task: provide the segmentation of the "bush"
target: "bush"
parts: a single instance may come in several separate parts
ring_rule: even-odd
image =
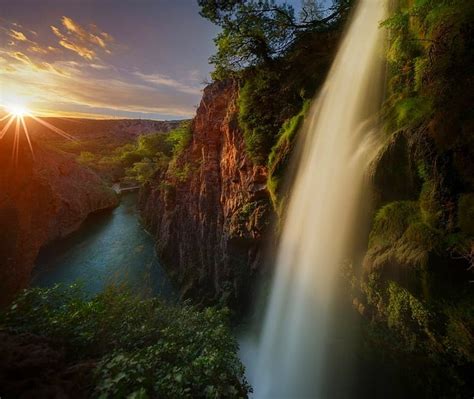
[[[237,345],[228,326],[228,311],[209,308],[200,311],[188,304],[170,305],[157,298],[144,299],[133,296],[125,290],[112,287],[93,298],[87,300],[77,286],[66,287],[56,286],[52,289],[36,288],[24,291],[7,312],[1,315],[1,326],[15,333],[30,333],[45,337],[66,349],[68,357],[76,363],[91,358],[97,362],[94,393],[102,398],[151,397],[176,398],[245,398],[250,389],[244,377],[244,369],[237,356]]]
[[[179,127],[169,132],[166,141],[171,147],[171,154],[173,158],[177,158],[188,146],[192,137],[191,124],[190,120],[182,123]]]

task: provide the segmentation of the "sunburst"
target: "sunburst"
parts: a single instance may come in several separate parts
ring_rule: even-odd
[[[35,159],[35,154],[32,141],[28,127],[28,120],[24,119],[28,117],[41,124],[50,130],[68,140],[76,141],[75,137],[67,133],[38,116],[35,116],[32,111],[28,109],[25,105],[18,103],[5,104],[0,106],[4,108],[6,115],[0,118],[0,122],[6,121],[0,132],[0,141],[11,131],[13,132],[12,158],[16,164],[18,161],[19,151],[21,143],[21,134],[23,133],[25,137],[33,159]]]

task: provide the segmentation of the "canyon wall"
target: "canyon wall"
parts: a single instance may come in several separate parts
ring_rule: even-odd
[[[262,265],[263,237],[271,219],[271,208],[266,187],[267,171],[264,166],[256,166],[246,154],[242,132],[237,125],[237,106],[238,86],[236,82],[229,80],[214,83],[205,88],[202,100],[191,126],[192,142],[170,165],[167,170],[156,176],[153,182],[143,189],[140,196],[140,206],[145,223],[156,238],[158,252],[171,276],[181,289],[182,298],[199,298],[205,303],[221,300],[230,305],[243,305],[256,272]]]
[[[12,161],[10,143],[3,139],[0,156],[0,303],[7,303],[17,291],[28,286],[35,260],[41,247],[54,240],[65,236],[78,228],[87,216],[93,212],[116,206],[118,202],[116,194],[106,186],[96,174],[78,164],[71,155],[38,145],[34,145],[35,159],[29,153],[26,142],[21,142],[22,145],[17,163]]]

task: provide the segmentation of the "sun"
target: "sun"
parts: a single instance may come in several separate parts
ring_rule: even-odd
[[[25,106],[17,104],[10,104],[6,106],[6,109],[8,113],[17,117],[22,117],[29,114],[30,113],[28,109]]]
[[[0,105],[6,111],[6,115],[0,118],[0,145],[3,138],[4,138],[10,130],[13,135],[13,139],[12,158],[16,164],[18,161],[19,152],[21,143],[21,137],[25,137],[33,159],[34,161],[35,157],[33,146],[33,142],[30,136],[28,125],[32,121],[36,121],[55,133],[69,140],[76,141],[76,139],[72,136],[43,119],[37,116],[24,105],[20,102],[13,102]],[[23,131],[23,136],[21,135],[21,131]]]

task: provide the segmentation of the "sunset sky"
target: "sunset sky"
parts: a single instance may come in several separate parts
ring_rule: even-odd
[[[69,116],[168,119],[188,118],[193,115],[200,99],[204,81],[209,79],[208,57],[215,51],[212,39],[219,30],[201,16],[195,0],[0,0],[0,104],[20,103],[37,113]],[[292,0],[293,4],[298,5],[300,0]]]

